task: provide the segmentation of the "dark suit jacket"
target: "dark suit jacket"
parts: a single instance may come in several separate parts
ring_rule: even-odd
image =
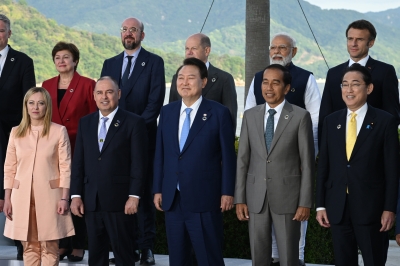
[[[231,114],[233,124],[233,128],[236,133],[237,115],[237,96],[235,84],[232,75],[222,70],[215,67],[210,63],[208,70],[208,80],[206,85],[202,92],[202,96],[207,99],[216,101],[228,108]],[[181,98],[177,90],[177,86],[176,84],[177,78],[175,74],[172,79],[170,91],[169,102],[170,103],[174,101],[181,100]]]
[[[370,57],[366,63],[366,67],[370,72],[372,76],[372,80],[374,87],[373,92],[368,96],[367,101],[372,106],[386,111],[393,115],[397,121],[397,124],[400,124],[400,110],[398,84],[398,81],[395,70],[393,66],[374,59]],[[321,138],[323,123],[326,116],[336,111],[346,108],[346,106],[342,98],[341,89],[340,84],[341,84],[344,71],[348,66],[348,60],[346,62],[330,69],[327,74],[324,90],[321,103],[319,117],[319,135],[318,137],[319,143]]]
[[[142,47],[135,64],[133,71],[127,83],[124,87],[121,87],[122,94],[119,103],[120,108],[134,113],[144,118],[149,134],[149,141],[150,149],[155,149],[155,140],[157,128],[157,119],[164,101],[165,93],[165,85],[164,62],[162,58],[154,54],[147,51]],[[121,78],[121,74],[124,52],[112,58],[105,60],[102,68],[101,77],[106,76],[110,76],[119,82]]]
[[[33,60],[25,54],[15,50],[10,47],[0,78],[0,91],[1,95],[0,100],[0,122],[7,140],[12,127],[19,125],[22,118],[22,109],[23,97],[28,90],[36,85],[35,78]]]
[[[59,75],[43,82],[42,86],[50,93],[52,100],[52,121],[58,124],[64,125],[67,129],[71,144],[71,153],[73,154],[78,126],[80,118],[96,111],[97,107],[94,100],[93,91],[96,84],[94,80],[79,75],[76,71],[63,98],[58,107],[58,91]]]
[[[201,212],[214,211],[220,208],[222,194],[233,196],[235,183],[236,159],[234,148],[234,137],[229,110],[220,104],[203,98],[191,127],[189,134],[182,152],[180,152],[178,137],[180,110],[182,101],[177,101],[167,105],[162,108],[159,121],[154,169],[153,193],[162,193],[162,208],[166,211],[170,210],[179,180],[182,210],[192,212]]]
[[[140,117],[129,112],[119,109],[116,114],[108,130],[101,153],[99,150],[98,143],[98,135],[99,111],[84,117],[80,120],[72,166],[71,181],[71,195],[79,195],[83,196],[86,211],[96,211],[96,198],[97,196],[102,211],[119,212],[124,211],[125,204],[129,195],[142,196],[142,185],[147,164],[147,138],[144,120]]]
[[[396,219],[396,230],[395,235],[400,234],[400,187],[399,185],[398,200],[397,204]]]
[[[325,206],[330,224],[336,224],[341,221],[345,206],[347,185],[349,191],[348,198],[350,206],[351,218],[356,224],[363,224],[380,223],[381,216],[383,211],[396,212],[398,181],[399,143],[397,129],[397,123],[393,116],[386,112],[369,105],[365,118],[357,138],[350,160],[347,160],[346,151],[346,123],[347,109],[340,110],[326,117],[323,132],[318,165],[317,188],[317,201],[316,208]]]

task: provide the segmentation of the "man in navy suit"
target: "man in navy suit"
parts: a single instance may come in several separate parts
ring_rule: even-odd
[[[139,20],[135,18],[128,18],[123,21],[121,28],[121,40],[125,50],[120,54],[105,61],[102,69],[101,76],[110,76],[118,82],[121,89],[121,98],[119,104],[120,108],[139,115],[144,118],[147,127],[149,140],[149,164],[144,185],[144,191],[140,206],[138,215],[140,236],[137,242],[138,248],[142,250],[141,263],[146,263],[150,265],[155,265],[153,250],[155,238],[155,209],[153,203],[151,189],[152,189],[153,169],[152,164],[154,156],[157,126],[157,119],[164,101],[165,91],[165,84],[164,63],[162,58],[145,50],[141,45],[145,36],[143,23]]]
[[[347,107],[326,117],[322,135],[318,167],[316,204],[317,210],[317,219],[320,225],[327,228],[331,227],[336,265],[358,266],[358,246],[361,251],[365,265],[385,266],[388,242],[388,236],[387,231],[392,228],[395,217],[399,179],[398,181],[399,145],[396,120],[391,114],[367,104],[367,96],[371,94],[374,89],[371,75],[366,68],[358,64],[354,64],[346,70],[342,80],[342,98]]]
[[[117,265],[135,265],[135,258],[133,250],[134,226],[135,222],[134,215],[137,211],[144,181],[147,164],[147,136],[144,118],[119,108],[118,104],[121,93],[116,82],[110,77],[103,77],[98,80],[94,90],[94,97],[99,111],[82,118],[79,124],[72,166],[71,183],[71,192],[72,198],[71,209],[72,213],[81,217],[84,213],[87,226],[89,249],[89,265],[108,265],[109,243],[111,242]]]
[[[194,58],[187,58],[177,72],[177,88],[182,100],[171,103],[162,108],[159,121],[154,169],[154,181],[153,188],[155,205],[158,210],[165,211],[165,218],[169,253],[170,265],[179,266],[190,265],[190,250],[193,246],[199,265],[206,266],[213,266],[224,265],[222,250],[222,239],[223,235],[222,212],[229,210],[233,207],[233,198],[235,182],[236,162],[234,147],[234,136],[231,117],[228,109],[220,104],[202,97],[202,90],[207,82],[207,67],[201,60]]]
[[[373,92],[368,96],[367,101],[372,106],[386,111],[394,116],[398,124],[400,124],[400,107],[399,100],[398,81],[395,70],[393,66],[371,58],[368,53],[369,49],[373,47],[377,33],[374,27],[369,21],[363,20],[359,20],[351,23],[346,30],[347,44],[347,49],[350,59],[344,63],[330,69],[327,74],[326,80],[321,103],[319,117],[319,135],[318,140],[320,140],[323,128],[323,122],[326,116],[336,111],[346,108],[346,106],[342,99],[340,85],[342,81],[342,77],[345,70],[354,63],[358,63],[363,66],[365,66],[372,76]]]
[[[399,246],[400,246],[400,187],[399,185],[398,200],[397,206],[396,219],[396,233],[395,231],[396,237],[396,241]]]

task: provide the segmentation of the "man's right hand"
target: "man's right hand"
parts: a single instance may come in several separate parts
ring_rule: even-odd
[[[328,219],[326,210],[320,210],[318,211],[317,212],[316,219],[322,227],[329,228],[330,226],[329,220]]]
[[[162,206],[162,193],[158,193],[154,194],[154,204],[157,210],[162,211],[163,211]]]
[[[236,210],[237,218],[241,221],[248,221],[249,219],[249,217],[248,208],[246,204],[236,204]]]
[[[84,211],[84,205],[81,198],[79,197],[74,197],[71,202],[70,209],[73,214],[80,217],[83,217]]]

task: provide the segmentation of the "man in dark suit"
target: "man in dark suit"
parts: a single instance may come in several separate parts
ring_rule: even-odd
[[[396,241],[399,246],[400,246],[400,187],[399,185],[398,199],[396,215],[396,233],[395,231],[396,237]]]
[[[35,78],[33,60],[24,53],[14,50],[8,45],[8,41],[12,34],[10,21],[8,17],[0,13],[0,91],[2,95],[0,98],[0,126],[7,141],[12,127],[19,125],[22,118],[22,104],[25,93],[32,87],[36,86]],[[15,241],[18,250],[17,259],[22,260],[22,246],[19,241]],[[2,149],[4,154],[7,147],[6,144]],[[2,178],[0,182],[3,182]]]
[[[230,111],[234,130],[236,133],[237,113],[237,97],[235,84],[232,75],[222,70],[215,67],[208,61],[208,57],[211,51],[211,42],[208,36],[201,33],[198,33],[190,36],[186,41],[185,48],[185,58],[189,58],[193,57],[201,60],[206,64],[208,71],[208,81],[205,87],[202,91],[202,96],[207,99],[216,101],[227,107]],[[172,79],[170,91],[169,103],[182,99],[177,89],[177,77],[175,74]]]
[[[221,104],[202,98],[202,91],[207,82],[207,67],[201,60],[194,58],[187,58],[177,72],[177,88],[182,100],[171,103],[162,108],[159,121],[154,169],[154,203],[157,209],[165,212],[165,217],[169,254],[170,265],[179,266],[190,265],[190,249],[192,245],[200,266],[213,266],[224,265],[222,251],[223,226],[221,212],[232,209],[235,177],[236,158],[234,148],[234,135],[229,110]]]
[[[393,225],[395,217],[399,179],[398,178],[399,146],[396,119],[390,114],[366,103],[367,97],[374,89],[371,75],[366,68],[358,64],[354,64],[346,70],[342,80],[342,98],[347,107],[326,117],[322,135],[318,167],[317,188],[317,219],[321,226],[331,228],[332,234],[336,265],[358,266],[358,246],[361,251],[365,265],[385,265],[388,242],[387,232]]]
[[[346,108],[346,106],[342,99],[340,86],[345,69],[355,63],[365,66],[371,74],[374,88],[372,93],[367,98],[367,102],[374,107],[387,111],[394,116],[398,124],[400,124],[400,107],[399,100],[398,81],[394,67],[390,65],[371,58],[368,53],[369,49],[373,47],[377,33],[373,25],[369,22],[365,20],[359,20],[351,23],[346,30],[347,44],[347,49],[350,59],[344,63],[332,68],[328,71],[322,98],[319,117],[319,141],[321,136],[323,128],[323,122],[326,116],[336,111]]]
[[[73,159],[71,178],[71,193],[72,197],[71,210],[73,214],[81,217],[85,214],[88,235],[89,251],[89,265],[108,265],[109,242],[111,242],[117,265],[135,265],[135,260],[133,249],[133,241],[135,220],[134,215],[137,211],[140,197],[143,195],[142,188],[144,181],[147,163],[147,134],[144,119],[118,107],[119,100],[121,93],[116,82],[111,77],[102,77],[97,82],[94,92],[94,97],[99,111],[84,117],[80,120]]]
[[[122,53],[112,58],[105,60],[101,74],[101,76],[109,76],[118,81],[121,89],[121,97],[119,105],[120,108],[139,115],[144,118],[147,127],[149,140],[149,164],[145,182],[143,195],[139,209],[138,217],[140,236],[137,242],[138,247],[134,247],[142,250],[141,263],[146,263],[150,265],[155,265],[153,251],[155,236],[155,210],[151,194],[153,174],[152,169],[152,164],[154,156],[157,126],[157,119],[164,101],[165,91],[165,86],[164,63],[162,58],[145,50],[141,45],[141,43],[145,36],[143,23],[139,20],[135,18],[126,18],[122,24],[121,29],[121,37],[122,43],[125,49]]]

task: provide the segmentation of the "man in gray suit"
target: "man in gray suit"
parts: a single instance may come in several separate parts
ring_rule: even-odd
[[[249,230],[251,250],[253,265],[261,266],[262,265],[269,266],[271,262],[271,222],[275,225],[276,236],[280,258],[280,265],[285,266],[299,265],[298,257],[299,253],[298,245],[300,234],[300,221],[308,220],[312,203],[312,196],[314,165],[314,152],[312,126],[310,115],[306,110],[291,104],[284,99],[290,88],[291,76],[287,69],[281,65],[273,64],[264,69],[262,85],[262,94],[267,103],[252,108],[246,111],[243,119],[239,145],[235,194],[236,213],[239,220],[249,222]]]

